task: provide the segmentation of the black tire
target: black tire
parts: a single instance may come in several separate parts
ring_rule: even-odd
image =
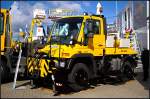
[[[132,70],[132,66],[131,62],[127,61],[125,63],[124,61],[123,68],[123,73],[126,77],[128,80],[133,80],[134,78],[134,71]]]
[[[88,85],[90,74],[89,69],[85,64],[81,63],[76,63],[78,64],[75,64],[72,70],[68,75],[68,80],[70,84],[68,85],[75,91],[79,91],[85,89]]]
[[[1,83],[4,83],[7,79],[6,80],[7,77],[6,76],[8,75],[8,71],[6,67],[6,62],[5,62],[1,60]]]

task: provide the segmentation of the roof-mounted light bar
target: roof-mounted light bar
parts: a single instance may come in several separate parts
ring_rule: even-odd
[[[45,18],[46,17],[46,13],[45,10],[41,9],[35,9],[33,12],[33,17],[36,18]]]
[[[61,8],[57,8],[55,9],[50,9],[48,12],[48,16],[60,16],[58,17],[62,16],[60,17],[67,16],[79,15],[79,11],[74,9],[65,9]]]

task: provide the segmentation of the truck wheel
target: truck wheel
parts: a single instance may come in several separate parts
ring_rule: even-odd
[[[7,73],[6,64],[4,61],[3,61],[1,61],[1,81],[2,83],[5,82],[7,77],[5,76],[8,75]]]
[[[132,69],[132,64],[128,61],[126,61],[123,66],[124,67],[123,72],[123,73],[129,80],[133,80],[134,78],[134,73]]]
[[[88,68],[85,64],[81,63],[76,63],[78,64],[75,64],[72,70],[69,74],[68,76],[68,80],[70,84],[68,85],[75,91],[79,91],[87,87],[88,85],[88,84],[90,73]]]

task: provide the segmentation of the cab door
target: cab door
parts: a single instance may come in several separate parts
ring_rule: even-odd
[[[102,23],[100,19],[93,18],[91,19],[87,19],[85,24],[84,33],[84,41],[85,45],[87,45],[90,50],[91,50],[95,57],[96,56],[102,56],[103,52],[103,49],[105,45],[105,37],[103,33],[102,32],[102,25],[101,25]]]

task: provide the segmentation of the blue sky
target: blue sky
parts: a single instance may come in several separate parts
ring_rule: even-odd
[[[100,1],[103,7],[103,13],[108,19],[108,23],[112,23],[114,21],[114,17],[112,16],[115,16],[116,12],[116,6],[115,8],[116,4],[116,1]],[[73,1],[75,2],[81,5],[81,6],[84,12],[85,11],[95,13],[96,11],[96,6],[98,1]],[[117,1],[117,5],[118,9],[117,10],[118,12],[122,10],[126,5],[128,1]],[[14,1],[2,1],[1,3],[1,7],[4,8],[10,8]],[[36,3],[40,1],[25,1],[27,2],[31,5]],[[49,3],[47,3],[46,6],[48,6],[50,8],[54,8],[54,6]],[[45,3],[48,1],[43,1],[43,3]],[[65,2],[70,2],[68,1],[62,1]],[[58,2],[60,1],[56,1],[54,2]]]
[[[26,24],[30,24],[33,16],[32,10],[38,8],[43,8],[47,10],[47,9],[56,8],[61,8],[76,9],[81,11],[82,12],[86,11],[87,12],[94,13],[95,15],[96,11],[96,8],[98,1],[1,1],[1,8],[5,8],[9,9],[11,6],[12,10],[11,12],[12,14],[12,27],[14,32],[17,32],[21,26],[21,28],[25,27]],[[100,1],[102,5],[103,9],[103,14],[107,19],[107,23],[113,23],[115,19],[116,13],[116,1]],[[118,7],[117,11],[119,12],[124,9],[128,2],[129,1],[117,1],[117,7]]]

